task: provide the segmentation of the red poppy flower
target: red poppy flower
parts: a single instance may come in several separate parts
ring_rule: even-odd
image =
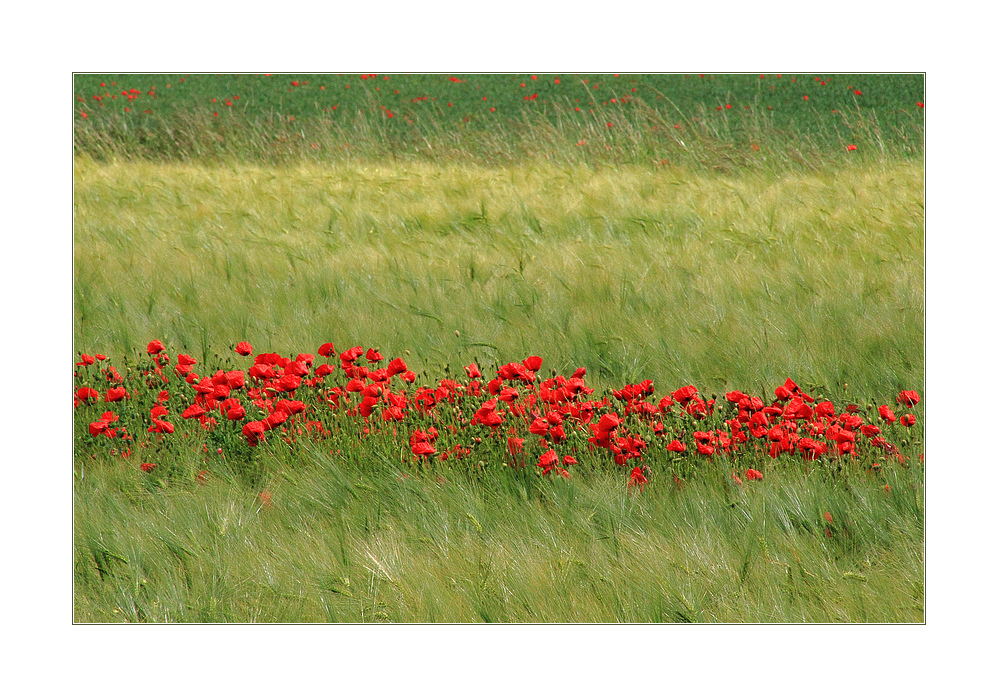
[[[408,369],[405,362],[402,358],[395,358],[388,364],[387,369],[388,376],[391,377],[406,372]]]
[[[104,402],[119,402],[128,397],[128,391],[123,387],[113,387],[108,390],[105,396]]]
[[[543,468],[543,474],[547,474],[558,464],[559,460],[557,453],[552,449],[550,449],[540,456],[537,466]]]
[[[649,481],[640,467],[634,467],[629,475],[628,488],[636,486],[641,490],[645,484]]]
[[[747,469],[745,472],[746,479],[751,480],[763,480],[763,475],[760,471],[753,469]]]
[[[241,355],[251,355],[253,352],[253,348],[247,341],[243,341],[236,344],[235,351]]]
[[[686,451],[686,447],[683,443],[678,440],[674,440],[668,444],[667,449],[668,451],[673,452],[681,453]]]
[[[153,355],[157,354],[165,349],[164,345],[161,341],[157,340],[153,340],[148,344],[147,348],[147,352],[149,355]]]
[[[413,454],[425,458],[437,453],[433,446],[429,443],[424,441],[415,443],[411,447]]]
[[[901,391],[897,398],[897,403],[910,407],[916,406],[920,400],[919,394],[915,391]]]
[[[672,398],[681,403],[685,403],[697,395],[697,387],[690,385],[671,393]]]
[[[107,430],[109,426],[108,422],[101,420],[94,422],[90,423],[88,429],[91,436],[95,436],[99,435]]]
[[[504,387],[498,396],[499,400],[511,403],[519,397],[519,392],[512,388],[508,387]]]
[[[153,424],[147,431],[164,434],[172,434],[174,431],[174,426],[172,423],[155,418],[152,418]]]
[[[847,151],[853,151],[857,150],[857,146],[854,144],[850,144],[846,147]]]
[[[81,401],[96,402],[100,395],[95,389],[88,387],[84,387],[77,390],[76,397]]]
[[[184,410],[181,417],[185,419],[198,418],[205,415],[206,411],[203,407],[197,404],[192,404]]]
[[[242,429],[242,434],[247,439],[249,446],[254,446],[258,445],[259,441],[265,439],[265,433],[268,429],[267,425],[262,421],[252,421],[245,424]]]
[[[831,514],[832,513],[825,511],[824,516],[825,520],[829,523],[833,523],[833,518]]]
[[[551,425],[545,420],[537,417],[531,424],[529,428],[530,433],[543,437],[547,435]]]
[[[95,358],[86,354],[81,354],[81,361],[76,363],[75,365],[80,366],[87,366],[91,365],[95,362]]]
[[[893,423],[896,419],[894,412],[886,405],[882,405],[878,408],[878,412],[881,417],[889,423]]]
[[[916,423],[916,419],[915,415],[911,414],[904,414],[900,419],[901,424],[907,427],[911,427]]]
[[[869,438],[871,438],[881,433],[880,428],[873,424],[861,425],[860,430],[863,435]]]
[[[153,463],[142,463],[140,466],[141,471],[147,473],[151,471],[158,466]]]
[[[280,391],[289,392],[296,390],[301,384],[301,378],[295,375],[285,374],[277,381],[276,386]]]

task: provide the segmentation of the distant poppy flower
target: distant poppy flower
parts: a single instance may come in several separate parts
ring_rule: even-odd
[[[916,102],[917,107],[922,108],[924,108],[924,103],[919,101],[920,102]]]
[[[735,473],[732,473],[732,478],[738,485],[742,485],[742,481],[740,477]]]
[[[164,345],[161,341],[157,340],[153,340],[148,344],[147,349],[147,353],[150,355],[155,355],[166,349]]]
[[[846,146],[847,151],[856,151],[858,147],[854,144],[850,144]]]
[[[745,472],[746,479],[751,480],[763,480],[763,475],[760,471],[753,469],[747,469]]]
[[[151,471],[158,466],[153,463],[142,463],[140,466],[141,471],[147,473]]]
[[[253,354],[253,348],[247,341],[242,341],[237,344],[235,348],[236,352],[244,356]]]
[[[832,513],[825,511],[824,516],[825,520],[829,523],[833,523],[833,518],[831,514]]]
[[[916,423],[916,419],[915,415],[911,414],[904,414],[900,419],[901,424],[907,427],[911,427]]]

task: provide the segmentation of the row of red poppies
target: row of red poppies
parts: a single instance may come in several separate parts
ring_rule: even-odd
[[[729,456],[764,447],[771,458],[796,455],[807,461],[839,456],[858,457],[863,449],[903,460],[897,446],[887,440],[882,429],[897,423],[910,428],[917,420],[910,410],[921,401],[916,391],[901,391],[895,402],[909,410],[898,419],[890,405],[880,404],[873,421],[866,422],[858,405],[850,404],[839,412],[830,400],[816,401],[789,378],[775,389],[773,402],[735,390],[724,395],[729,419],[715,413],[715,399],[706,400],[692,384],[649,402],[656,389],[651,380],[626,386],[598,400],[591,399],[593,389],[585,384],[585,369],[541,380],[536,376],[544,361],[538,356],[502,365],[487,383],[476,364],[465,366],[467,381],[442,379],[433,387],[410,388],[416,377],[400,357],[388,362],[376,349],[357,346],[338,354],[339,364],[316,361],[316,355],[302,353],[292,358],[269,352],[256,355],[248,370],[215,371],[212,375],[198,376],[194,357],[181,353],[173,362],[159,340],[146,346],[151,363],[140,373],[142,380],[129,386],[113,366],[76,373],[81,382],[101,380],[107,385],[100,392],[91,385],[78,385],[73,398],[77,407],[102,401],[111,404],[153,393],[147,432],[163,437],[176,429],[168,418],[171,374],[183,381],[186,403],[180,417],[198,422],[203,430],[212,431],[229,423],[239,428],[248,446],[259,446],[273,430],[283,439],[328,436],[330,414],[362,421],[364,433],[390,424],[394,433],[407,422],[414,424],[408,441],[413,457],[423,461],[466,457],[485,437],[505,442],[504,456],[510,466],[526,466],[528,452],[540,453],[534,463],[544,475],[570,476],[565,467],[579,463],[578,457],[605,451],[619,467],[630,467],[630,484],[642,487],[650,473],[644,462],[652,441],[666,442],[665,451],[680,456],[691,446],[699,456],[709,458],[719,452]],[[112,410],[88,425],[90,435],[132,440]],[[437,450],[438,429],[425,423],[445,425],[451,446]],[[82,354],[78,368],[106,362],[107,356]],[[333,344],[319,346],[318,357],[337,358]],[[253,356],[253,347],[242,341],[234,349],[241,356]],[[749,481],[763,478],[758,469],[744,472]]]

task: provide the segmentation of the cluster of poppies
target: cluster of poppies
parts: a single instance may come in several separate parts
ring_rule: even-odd
[[[86,438],[112,438],[121,454],[130,455],[134,436],[120,423],[115,404],[142,403],[143,438],[169,438],[175,431],[168,403],[180,401],[187,435],[223,432],[240,437],[247,447],[256,448],[275,438],[291,444],[302,438],[325,439],[345,424],[353,424],[361,440],[381,434],[408,443],[409,458],[426,466],[435,461],[489,459],[517,469],[535,465],[540,475],[570,477],[570,465],[606,463],[627,473],[629,487],[643,488],[653,474],[650,464],[722,457],[733,466],[740,454],[760,452],[773,460],[795,458],[807,462],[837,458],[862,458],[876,469],[892,458],[905,461],[895,441],[917,422],[918,392],[906,390],[896,395],[894,406],[846,404],[841,410],[828,400],[815,400],[788,377],[769,400],[735,390],[710,399],[691,384],[656,398],[653,381],[645,380],[595,398],[581,367],[568,376],[539,377],[543,359],[537,356],[499,366],[489,380],[475,363],[464,367],[465,380],[441,379],[433,386],[415,387],[416,377],[401,357],[388,360],[376,349],[357,346],[338,353],[331,342],[292,358],[275,353],[256,353],[247,341],[236,344],[233,351],[249,363],[245,369],[215,370],[200,376],[197,359],[182,353],[171,359],[162,341],[148,343],[144,364],[122,376],[104,355],[81,354],[75,373],[74,408],[104,412],[88,423]],[[741,473],[749,482],[763,479],[762,470],[748,468]],[[151,471],[156,464],[142,463],[142,471]],[[731,477],[742,484],[738,470]]]

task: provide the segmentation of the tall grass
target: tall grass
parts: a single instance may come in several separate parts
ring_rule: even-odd
[[[379,347],[409,360],[416,371],[477,360],[484,365],[540,354],[558,372],[585,365],[598,386],[651,378],[666,386],[693,383],[706,389],[742,389],[765,393],[784,378],[861,396],[924,388],[923,169],[908,161],[865,162],[809,174],[704,175],[681,169],[559,167],[549,163],[501,168],[424,164],[256,166],[133,163],[99,164],[81,158],[75,163],[74,338],[77,350],[127,353],[158,337],[207,357],[245,339],[264,351],[313,351],[321,342]]]
[[[680,108],[669,102],[649,103],[636,96],[627,106],[598,104],[578,114],[568,99],[553,101],[543,113],[520,108],[503,117],[475,116],[469,124],[443,112],[424,115],[412,123],[389,119],[374,106],[335,116],[322,113],[303,117],[226,111],[218,116],[209,111],[179,107],[166,118],[90,113],[87,120],[77,119],[74,134],[74,153],[103,162],[130,160],[294,166],[308,163],[334,165],[388,163],[409,165],[522,166],[538,161],[564,167],[640,166],[681,167],[702,173],[739,174],[763,170],[771,173],[812,172],[857,160],[876,161],[885,158],[919,160],[923,152],[922,123],[913,114],[887,127],[875,110],[848,104],[832,115],[809,110],[785,124],[756,104],[748,114],[718,112],[699,103]],[[846,151],[849,144],[857,145],[857,152]],[[897,108],[885,110],[895,116]]]
[[[383,466],[358,468],[348,458],[316,449],[291,463],[278,450],[265,456],[267,503],[223,467],[215,468],[205,484],[165,485],[117,462],[91,462],[75,488],[75,621],[90,622],[923,622],[922,473],[920,463],[888,473],[891,493],[885,493],[882,480],[855,473],[848,478],[799,468],[771,469],[765,480],[743,488],[730,482],[725,464],[692,480],[682,489],[662,484],[630,492],[621,477],[582,469],[571,482],[541,480],[507,468],[486,467],[477,473],[449,470],[421,475]]]

